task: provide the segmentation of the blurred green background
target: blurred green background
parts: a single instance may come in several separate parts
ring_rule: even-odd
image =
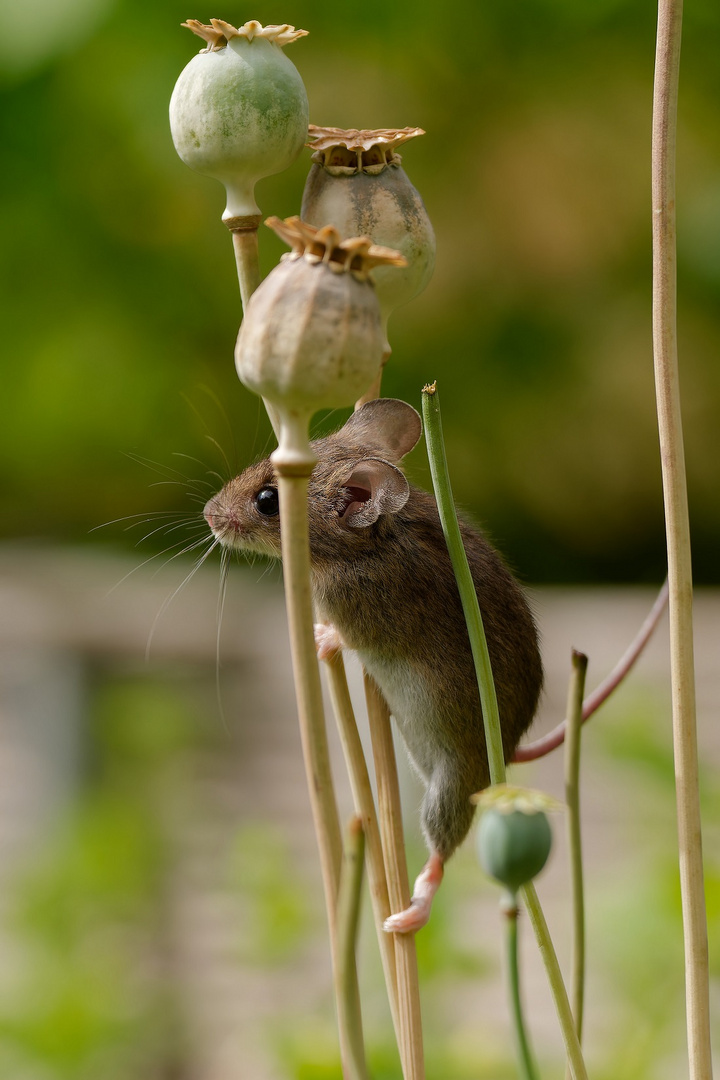
[[[220,221],[225,196],[220,184],[191,172],[175,155],[166,110],[174,80],[201,43],[178,25],[188,17],[294,23],[312,32],[287,50],[306,81],[313,122],[341,126],[423,126],[428,134],[404,148],[404,165],[426,201],[438,237],[438,269],[424,296],[392,316],[393,354],[383,391],[418,404],[422,383],[439,378],[456,499],[489,529],[524,579],[532,582],[657,581],[664,575],[663,524],[651,360],[649,143],[655,11],[645,0],[518,0],[503,4],[337,3],[319,0],[192,11],[173,0],[36,0],[20,5],[1,0],[1,39],[3,393],[0,432],[0,536],[129,545],[136,541],[118,526],[87,536],[96,525],[145,510],[195,510],[181,486],[150,487],[157,477],[132,459],[133,454],[201,479],[206,468],[229,472],[211,438],[220,443],[234,470],[269,449],[268,425],[255,400],[237,383],[231,355],[241,313],[230,240]],[[720,9],[714,0],[695,0],[685,14],[679,146],[680,346],[697,581],[718,583],[720,343]],[[297,213],[310,156],[306,153],[288,172],[259,185],[259,204],[266,215]],[[284,248],[264,229],[261,260],[267,272]],[[428,482],[422,452],[415,452],[410,471],[418,483]]]

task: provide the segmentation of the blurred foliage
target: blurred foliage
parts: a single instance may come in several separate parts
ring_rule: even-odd
[[[426,2],[330,4],[329,0],[287,0],[282,7],[259,0],[254,9],[217,12],[231,20],[290,21],[312,33],[290,49],[308,87],[313,122],[343,126],[422,125],[429,134],[404,149],[405,166],[424,196],[439,237],[438,265],[426,294],[393,317],[386,392],[417,403],[424,381],[441,378],[450,459],[458,501],[484,523],[526,580],[659,580],[664,574],[664,545],[651,357],[649,142],[655,12],[645,2],[533,0],[487,5],[456,3],[442,11]],[[176,466],[175,453],[190,454],[226,475],[268,448],[268,425],[256,401],[237,383],[231,355],[241,311],[230,244],[219,218],[225,199],[221,186],[188,170],[174,154],[166,112],[174,80],[200,43],[178,25],[189,13],[178,0],[33,0],[22,6],[1,0],[0,47],[2,170],[3,423],[0,427],[0,535],[77,541],[101,523],[138,511],[187,507],[182,489],[155,487],[128,454]],[[720,11],[715,0],[697,0],[686,10],[679,138],[680,334],[695,562],[698,581],[717,582],[720,524],[718,428],[720,323],[720,74],[717,63]],[[308,160],[306,154],[286,173],[259,185],[264,213],[297,213]],[[283,246],[263,229],[263,270],[275,264]],[[414,479],[428,482],[422,451],[410,463]],[[119,528],[93,538],[126,541]],[[209,387],[223,405],[218,411],[200,388]],[[201,464],[185,463],[194,477],[204,475]],[[224,446],[226,466],[209,438]]]
[[[301,890],[288,887],[288,871],[291,861],[287,840],[275,830],[265,825],[243,825],[237,834],[231,861],[228,886],[244,905],[242,918],[238,929],[242,936],[237,953],[239,962],[264,966],[290,963],[305,944],[311,925],[306,898]]]
[[[177,988],[172,979],[171,899],[169,885],[173,857],[165,823],[168,811],[168,781],[176,781],[187,745],[199,743],[191,714],[177,695],[158,684],[120,680],[100,684],[90,716],[94,736],[84,789],[67,816],[58,821],[13,886],[11,909],[4,919],[3,931],[11,935],[13,964],[5,975],[0,1008],[0,1073],[4,1076],[49,1080],[118,1080],[185,1076],[187,1046],[179,1019]]]
[[[211,762],[244,752],[206,722],[187,690],[117,672],[97,681],[88,718],[89,741],[84,782],[76,803],[4,883],[2,938],[4,964],[0,986],[0,1075],[19,1080],[184,1080],[203,1075],[204,1040],[214,1037],[199,1024],[188,963],[214,966],[211,1012],[233,985],[226,975],[234,965],[291,973],[312,939],[325,933],[321,889],[311,893],[299,867],[304,859],[271,824],[259,818],[239,826],[230,845],[217,844],[213,815],[223,814],[225,835],[233,835],[232,809],[220,787],[210,798],[202,777],[218,776]],[[587,847],[589,976],[587,1030],[590,1073],[602,1080],[650,1080],[683,1072],[684,1026],[680,895],[675,854],[674,779],[666,732],[657,727],[668,706],[646,692],[625,693],[606,707],[603,724],[587,729],[586,766],[613,801],[614,829],[622,828],[619,853],[608,836],[615,872],[608,874],[605,843]],[[457,855],[443,885],[443,900],[417,942],[423,992],[428,1080],[514,1077],[516,1065],[507,1027],[481,1012],[487,993],[505,994],[493,919],[497,890],[482,877],[470,844]],[[297,1080],[340,1079],[330,986],[302,997],[280,995],[262,1034],[280,1075]],[[401,1080],[366,896],[359,957],[369,1056],[374,1080]],[[715,855],[720,837],[720,774],[706,762],[702,775],[711,973],[720,978],[720,863]],[[208,895],[219,900],[229,919],[218,924],[215,899],[198,946],[188,948],[182,886],[191,865],[195,874],[209,870]],[[530,999],[528,1010],[544,1072],[560,1073],[560,1038],[553,1025],[545,1032]],[[420,866],[424,854],[410,842],[409,862]],[[210,850],[209,863],[193,856],[197,842]],[[565,944],[567,926],[559,924],[557,945]]]

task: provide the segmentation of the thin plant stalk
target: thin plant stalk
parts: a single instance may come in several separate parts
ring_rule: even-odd
[[[457,583],[468,630],[477,676],[484,726],[490,775],[492,784],[504,783],[505,778],[505,765],[497,701],[484,628],[475,590],[457,519],[447,466],[443,439],[439,400],[436,388],[435,384],[423,388],[422,408],[432,481],[442,527]]]
[[[378,811],[391,911],[403,911],[410,905],[410,895],[402,823],[402,815],[397,768],[388,706],[372,678],[365,672],[364,681],[378,793]],[[399,1017],[401,1036],[401,1059],[403,1063],[405,1080],[423,1080],[425,1076],[418,973],[414,934],[395,934],[395,950],[397,974]]]
[[[337,972],[338,959],[336,911],[342,854],[342,842],[330,763],[319,670],[315,647],[310,580],[310,560],[307,509],[308,481],[313,462],[308,462],[305,475],[298,475],[300,466],[285,466],[279,461],[276,465],[280,505],[282,561],[298,715],[308,788],[319,851],[329,929],[333,970]],[[345,1067],[350,1059],[350,1051],[341,1028],[341,1054]],[[356,1027],[360,1025],[359,993],[355,976]]]
[[[568,723],[565,747],[565,799],[567,808],[566,823],[571,875],[572,938],[571,996],[573,1014],[579,1042],[582,1043],[585,975],[585,918],[583,865],[580,814],[580,752],[583,696],[588,660],[585,654],[572,650],[572,671],[568,691],[567,711]]]
[[[310,585],[310,565],[307,520],[308,477],[282,475],[282,466],[278,466],[283,574],[286,597],[292,657],[303,750],[305,757],[313,813],[320,850],[323,878],[331,925],[334,932],[335,915],[342,851],[341,836],[325,727],[321,685],[315,646]]]
[[[653,307],[653,350],[668,554],[671,673],[680,875],[685,951],[686,1007],[690,1080],[708,1080],[712,1077],[709,1007],[709,968],[702,858],[693,652],[691,551],[680,398],[676,326],[677,316],[676,281],[677,277],[675,168],[676,158],[677,109],[682,15],[682,0],[659,0],[652,128]]]
[[[424,1076],[419,986],[415,948],[413,935],[396,935],[385,932],[383,926],[386,916],[380,914],[387,906],[387,916],[394,910],[404,910],[409,902],[409,883],[407,878],[397,768],[390,728],[390,713],[379,687],[365,675],[368,713],[373,706],[374,716],[369,719],[375,726],[374,749],[377,742],[376,773],[378,766],[378,752],[384,770],[391,770],[392,776],[383,777],[383,791],[395,793],[389,805],[380,808],[390,813],[384,832],[385,840],[392,848],[385,856],[389,864],[403,867],[402,877],[393,876],[395,905],[389,907],[388,876],[384,863],[375,867],[375,875],[383,890],[375,909],[375,917],[396,1035],[405,1077]],[[356,411],[365,404],[380,397],[383,372],[390,354],[389,350],[384,353],[376,377],[366,392],[355,404]],[[391,754],[386,753],[386,740],[389,736]],[[367,771],[358,737],[361,761]],[[373,873],[370,863],[378,861],[369,859],[369,876]],[[396,942],[403,955],[396,955]],[[392,959],[392,973],[387,969]],[[399,839],[396,822],[400,823]],[[379,856],[383,858],[381,841]]]
[[[381,841],[372,787],[349,692],[342,653],[338,653],[326,661],[329,689],[351,786],[356,813],[362,822],[365,836],[365,850],[372,906],[390,1007],[399,1049],[402,1045],[398,1011],[398,997],[395,949],[395,936],[384,931],[382,925],[391,912],[387,881]]]
[[[360,1015],[355,1006],[355,997],[357,990],[357,980],[355,960],[363,873],[364,837],[362,822],[359,817],[354,817],[347,828],[337,905],[337,921],[338,943],[335,979],[339,1029],[344,1032],[343,1042],[347,1048],[346,1080],[368,1080],[362,1025],[358,1026]]]
[[[254,223],[246,227],[230,229],[231,233],[237,268],[243,312],[247,311],[247,305],[252,294],[260,283],[258,232],[259,218]]]
[[[520,1069],[521,1080],[539,1080],[538,1074],[529,1043],[525,1026],[520,991],[518,952],[518,938],[517,927],[519,911],[514,896],[502,909],[506,924],[506,939],[508,972],[512,1009]]]
[[[488,753],[490,776],[492,785],[505,783],[505,766],[497,702],[481,615],[458,524],[449,478],[442,434],[440,410],[436,384],[423,388],[422,405],[425,432],[434,490],[442,525],[466,617],[478,682]],[[543,960],[554,1000],[574,1080],[587,1080],[587,1075],[564,983],[547,925],[533,885],[523,886],[523,895]]]
[[[384,352],[380,366],[376,375],[372,383],[368,389],[356,403],[354,407],[356,411],[365,404],[380,397],[382,379],[386,363],[391,354],[389,350]]]
[[[243,219],[236,218],[231,219],[230,228],[235,256],[243,313],[247,312],[247,306],[252,295],[259,285],[261,280],[259,261],[258,228],[261,219],[260,215]],[[276,436],[279,436],[280,428],[279,414],[270,401],[263,399],[267,413]],[[237,221],[242,221],[242,226],[238,225]]]
[[[563,1037],[570,1070],[573,1080],[588,1080],[587,1072],[575,1025],[569,1000],[552,940],[533,882],[520,887],[522,895],[545,967]]]
[[[660,620],[668,601],[668,583],[666,579],[651,609],[636,636],[608,676],[585,699],[582,706],[582,719],[583,723],[593,715],[627,676],[645,648]],[[564,721],[547,734],[534,742],[519,747],[514,754],[513,762],[527,762],[544,756],[562,744],[566,736],[567,721]]]

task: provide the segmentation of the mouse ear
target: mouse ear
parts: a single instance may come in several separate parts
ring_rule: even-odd
[[[350,435],[353,439],[381,446],[389,460],[398,461],[413,449],[422,434],[422,423],[419,415],[414,408],[402,400],[389,398],[380,398],[368,402],[352,414],[342,430],[344,435]]]
[[[342,486],[348,492],[345,506],[341,513],[341,518],[347,525],[357,528],[367,527],[372,524],[383,514],[395,513],[403,508],[409,498],[409,485],[403,473],[393,465],[383,460],[370,458],[357,463]]]

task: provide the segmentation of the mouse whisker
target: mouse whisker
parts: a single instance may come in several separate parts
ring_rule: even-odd
[[[229,475],[231,475],[229,463],[225,458],[228,469],[228,475],[224,476],[218,472],[207,467],[206,463],[199,458],[182,452],[176,452],[174,456],[182,457],[199,465],[206,471],[206,475],[214,478],[223,486],[227,481]],[[198,481],[214,487],[209,481]]]
[[[220,631],[223,618],[226,595],[227,584],[229,573],[229,563],[232,550],[226,547],[221,547],[220,589],[219,590],[217,612],[218,633],[217,646],[217,660],[219,668],[220,655],[219,651],[220,639]]]
[[[109,596],[129,578],[139,570],[146,566],[155,560],[165,555],[175,547],[181,547],[185,544],[185,540],[183,539],[159,552],[156,552],[132,568],[109,589],[106,596]],[[198,546],[206,540],[211,540],[213,537],[204,537],[174,554],[161,565],[156,572],[157,574],[173,559]]]
[[[106,595],[109,596],[125,582],[129,578],[139,570],[146,566],[153,561],[166,554],[168,549],[163,550],[165,551],[156,552],[132,568],[111,587]]]
[[[201,561],[205,559],[209,553],[219,542],[212,536],[205,534],[198,539],[186,544],[183,539],[176,544],[171,545],[160,554],[166,554],[173,550],[174,546],[180,548],[168,557],[162,565],[157,568],[153,576],[155,576],[174,560],[199,548],[210,542],[211,545],[206,554]],[[197,567],[191,572],[194,574]]]
[[[175,486],[187,489],[192,493],[194,488],[198,489],[202,488],[215,493],[216,486],[208,481],[198,480],[193,481],[166,479],[165,480],[155,481],[148,486],[152,488],[162,486]],[[205,492],[197,491],[194,492],[200,497],[205,497]]]
[[[164,563],[161,569],[174,559],[198,547],[202,544],[210,543],[207,549],[196,561],[194,566],[180,583],[163,602],[153,622],[148,636],[145,653],[145,659],[148,660],[153,639],[160,619],[178,593],[186,586],[199,570],[215,547],[219,545],[220,541],[212,536],[188,546],[182,551],[176,553]]]
[[[106,527],[128,521],[132,523],[126,527],[126,530],[147,522],[164,517],[168,518],[171,517],[186,516],[186,511],[181,511],[146,511],[119,517],[92,527],[89,531],[90,533]]]
[[[266,558],[262,572],[256,581],[260,582],[268,575],[277,569],[277,561],[273,558]],[[253,551],[250,564],[254,568],[257,561],[261,557],[260,554]]]
[[[226,409],[216,393],[209,386],[202,385],[198,388],[208,397],[221,417],[230,439],[234,453],[234,459],[238,460],[237,450],[234,431]],[[228,478],[239,471],[237,468],[233,469],[222,446],[210,433],[210,428],[207,422],[193,402],[185,395],[183,395],[184,400],[200,421],[205,431],[205,438],[213,444],[219,452],[226,466]]]
[[[233,476],[238,470],[233,468],[224,449],[217,439],[208,434],[206,438],[219,452],[225,464],[227,471],[227,476]],[[235,457],[237,460],[237,451],[233,442],[233,447],[235,451]]]
[[[221,657],[221,634],[227,590],[231,549],[222,546],[221,551],[221,562],[217,609],[216,658],[216,696],[219,712],[224,728],[229,731],[227,720],[222,700],[220,677]]]
[[[137,463],[142,465],[159,475],[166,478],[166,482],[174,482],[181,486],[194,487],[198,489],[209,489],[213,487],[209,481],[200,480],[199,478],[190,477],[179,470],[162,463],[153,461],[131,453],[125,455]]]
[[[166,535],[183,528],[190,530],[197,533],[200,528],[207,534],[207,527],[204,520],[198,521],[193,518],[185,517],[177,523],[164,523],[147,533],[138,540],[136,546],[138,546],[153,536],[159,533]]]

